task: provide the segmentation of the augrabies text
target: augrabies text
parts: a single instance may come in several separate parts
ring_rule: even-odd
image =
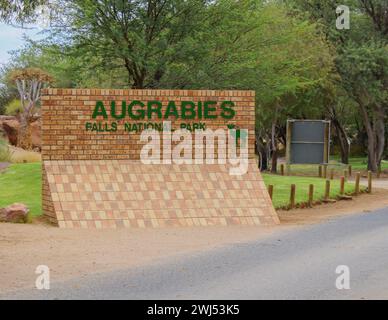
[[[93,119],[99,118],[106,119],[110,117],[118,120],[128,118],[135,120],[152,119],[168,119],[172,117],[176,119],[215,119],[220,118],[228,120],[234,118],[236,112],[234,108],[235,104],[231,101],[200,101],[196,102],[192,101],[168,101],[167,105],[164,108],[161,101],[154,100],[145,102],[138,100],[134,100],[129,102],[123,101],[119,104],[114,101],[110,101],[110,109],[101,101],[97,101],[92,116]]]

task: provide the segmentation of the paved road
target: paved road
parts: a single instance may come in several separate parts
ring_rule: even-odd
[[[179,257],[164,263],[142,268],[126,270],[111,274],[92,275],[79,281],[70,281],[62,283],[52,283],[50,291],[32,290],[1,298],[76,299],[82,298],[91,299],[97,298],[104,299],[326,299],[355,299],[388,298],[388,207],[386,209],[344,217],[314,225],[297,227],[289,229],[280,228],[276,233],[264,239],[242,244],[237,244],[194,255]],[[335,270],[338,265],[347,265],[350,269],[350,290],[338,290],[335,286],[336,275]]]

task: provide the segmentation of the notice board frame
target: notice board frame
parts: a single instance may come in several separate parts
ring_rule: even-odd
[[[329,163],[330,145],[330,126],[331,122],[328,120],[313,120],[305,119],[301,120],[295,119],[287,119],[286,140],[286,162],[287,166],[294,164],[311,164],[324,165]],[[323,125],[323,135],[321,141],[315,141],[309,140],[307,136],[308,132],[305,133],[306,137],[301,140],[294,140],[292,132],[295,125],[300,123],[311,124],[317,124],[317,129]],[[307,145],[322,145],[322,157],[320,161],[313,162],[307,161],[295,161],[294,155],[296,151],[296,146],[300,146],[304,144]]]

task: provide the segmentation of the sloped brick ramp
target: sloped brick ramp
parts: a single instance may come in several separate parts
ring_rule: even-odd
[[[73,228],[117,228],[122,227],[135,228],[175,226],[244,225],[271,225],[279,223],[278,219],[256,164],[251,161],[247,174],[240,176],[229,175],[229,167],[225,165],[151,165],[143,164],[139,161],[129,160],[45,160],[43,164],[43,182],[44,214],[60,227]]]

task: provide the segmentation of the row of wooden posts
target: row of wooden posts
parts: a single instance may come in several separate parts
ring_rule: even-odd
[[[328,165],[326,164],[322,165],[319,165],[318,170],[318,176],[321,178],[328,178]],[[348,168],[343,170],[343,176],[344,176],[346,180],[348,176],[352,176],[352,166],[348,164]],[[285,174],[285,166],[286,165],[282,164],[280,166],[280,174],[284,176]],[[330,179],[333,180],[334,178],[334,174],[335,170],[332,168],[330,171]],[[381,173],[381,169],[379,166],[379,169],[377,173],[377,178],[379,178]]]
[[[289,207],[294,208],[296,204],[296,185],[291,183],[290,190],[290,198]],[[345,184],[348,175],[344,175],[340,177],[340,198],[348,198],[350,197],[345,195]],[[325,191],[323,201],[326,202],[331,202],[330,198],[331,180],[326,180],[325,187]],[[360,192],[360,183],[361,173],[357,171],[355,178],[355,185],[353,194],[357,196]],[[314,185],[310,183],[309,187],[308,200],[307,205],[311,207],[314,201]],[[368,170],[368,185],[367,192],[370,193],[372,192],[372,172]],[[273,184],[268,186],[268,191],[271,199],[273,198],[274,188]],[[351,175],[351,171],[348,171],[347,174]]]

